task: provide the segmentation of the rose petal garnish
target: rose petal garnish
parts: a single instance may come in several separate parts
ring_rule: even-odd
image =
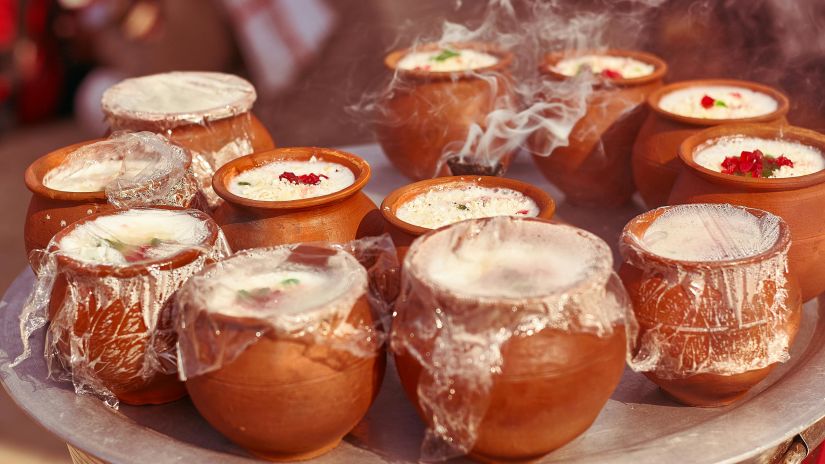
[[[623,78],[622,74],[618,71],[612,69],[606,68],[601,71],[601,76],[606,78],[613,79],[619,79]]]
[[[329,179],[328,176],[321,174],[316,174],[312,173],[298,176],[292,172],[284,172],[279,176],[278,180],[286,180],[289,182],[296,184],[312,185],[316,185],[320,183],[321,179]]]
[[[704,95],[701,100],[701,104],[705,109],[709,109],[713,107],[715,103],[715,99],[707,95]]]

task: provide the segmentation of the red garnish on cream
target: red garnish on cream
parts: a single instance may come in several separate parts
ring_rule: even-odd
[[[530,212],[527,210],[518,210],[516,214],[526,215]]]
[[[619,79],[623,78],[622,74],[618,71],[612,69],[606,68],[601,71],[601,76],[606,78],[613,79]]]
[[[325,179],[329,179],[326,175],[320,174],[316,174],[312,173],[298,176],[292,172],[284,172],[279,176],[279,180],[286,180],[294,184],[315,185],[319,184],[322,178]]]
[[[701,104],[705,109],[709,109],[713,107],[715,104],[715,99],[707,95],[704,95],[701,100]]]
[[[776,170],[784,166],[794,167],[794,163],[784,155],[775,158],[769,155],[765,155],[759,150],[755,150],[751,152],[743,150],[739,156],[726,157],[721,164],[722,169],[721,173],[742,176],[749,176],[755,178],[770,178]]]

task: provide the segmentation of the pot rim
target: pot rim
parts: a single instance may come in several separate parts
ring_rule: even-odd
[[[502,48],[492,43],[471,41],[451,43],[444,45],[432,42],[416,46],[393,50],[385,56],[384,65],[391,71],[404,78],[413,78],[423,80],[452,80],[458,78],[474,78],[481,74],[503,72],[510,67],[514,58],[513,53]],[[411,52],[429,51],[438,49],[446,46],[459,49],[468,49],[493,54],[499,59],[492,65],[471,70],[448,72],[435,72],[420,70],[404,70],[397,67],[398,62],[406,55]]]
[[[812,186],[825,182],[825,170],[818,171],[807,175],[784,178],[759,178],[741,177],[714,171],[700,165],[693,159],[696,148],[713,139],[720,138],[726,136],[741,135],[765,138],[779,138],[812,146],[820,150],[825,158],[825,135],[808,129],[788,125],[782,126],[776,126],[765,124],[725,124],[703,130],[686,138],[679,146],[678,155],[682,163],[702,178],[717,184],[738,185],[749,189],[773,191],[778,190],[793,190]]]
[[[418,237],[436,229],[411,224],[400,219],[396,214],[399,207],[414,198],[438,187],[452,184],[459,185],[469,185],[487,188],[505,188],[517,191],[534,200],[539,208],[539,214],[535,217],[550,220],[553,216],[556,209],[555,201],[547,192],[535,185],[514,179],[492,176],[466,176],[447,176],[424,180],[408,184],[393,191],[385,197],[380,206],[381,213],[385,220],[405,233]]]
[[[647,99],[647,106],[660,117],[682,123],[697,126],[714,126],[726,124],[755,123],[766,122],[787,116],[790,106],[789,98],[783,93],[773,87],[755,82],[734,79],[712,78],[710,79],[697,79],[677,82],[665,85],[651,92]],[[680,115],[666,111],[659,106],[660,99],[668,93],[680,89],[700,86],[735,86],[766,94],[773,98],[777,103],[777,109],[767,114],[742,118],[722,119],[699,118]]]
[[[649,84],[663,79],[668,71],[668,65],[664,60],[653,54],[636,50],[610,48],[603,50],[592,49],[576,50],[569,50],[546,53],[539,67],[539,73],[557,80],[567,80],[573,78],[554,71],[551,67],[562,59],[592,54],[623,57],[635,59],[654,65],[654,71],[649,75],[626,79],[607,79],[596,76],[597,86],[608,89],[612,86],[621,87],[629,87]]]
[[[85,217],[69,225],[58,232],[50,242],[55,244],[60,242],[64,237],[81,225],[103,216],[109,216],[135,210],[165,210],[186,212],[203,221],[207,229],[207,235],[203,240],[201,248],[186,248],[172,255],[153,260],[148,260],[125,266],[116,266],[108,264],[88,263],[60,254],[56,257],[60,267],[67,267],[76,273],[98,277],[107,277],[126,278],[149,274],[151,269],[165,271],[180,268],[194,261],[200,256],[207,253],[218,241],[219,233],[219,228],[209,215],[199,210],[164,205],[151,207],[140,207],[96,213]],[[49,246],[48,251],[57,251],[57,246]]]
[[[337,202],[354,195],[365,187],[371,176],[371,168],[365,160],[353,154],[332,148],[312,147],[286,147],[250,154],[230,161],[219,168],[215,173],[212,179],[212,185],[217,195],[229,203],[238,206],[247,208],[269,210],[294,210],[305,209]],[[350,169],[355,175],[354,183],[341,190],[325,195],[314,197],[282,201],[255,200],[232,194],[227,187],[228,182],[242,172],[263,166],[272,162],[287,160],[307,161],[314,156],[322,160],[341,164]]]
[[[54,200],[62,201],[107,203],[108,199],[104,190],[92,192],[72,192],[53,189],[46,186],[43,181],[48,172],[62,165],[64,161],[76,151],[85,146],[111,140],[107,138],[98,138],[80,142],[56,149],[38,158],[28,166],[24,174],[24,182],[26,186],[33,194]],[[187,158],[184,170],[190,169],[192,164],[192,156],[188,149],[174,143],[159,133],[166,142],[183,151]]]
[[[721,269],[734,268],[745,265],[755,264],[787,251],[790,245],[791,237],[789,226],[781,217],[775,215],[779,220],[779,234],[775,243],[765,250],[750,256],[721,260],[705,261],[685,260],[665,257],[654,253],[643,245],[640,237],[654,221],[668,210],[689,206],[720,206],[719,204],[707,203],[693,203],[686,205],[667,205],[643,213],[630,220],[623,229],[620,240],[620,250],[628,249],[639,256],[643,261],[651,263],[661,268],[690,268],[696,270],[717,268]],[[726,206],[743,210],[758,218],[773,214],[765,210],[730,204]],[[624,262],[629,262],[625,251],[621,252]]]

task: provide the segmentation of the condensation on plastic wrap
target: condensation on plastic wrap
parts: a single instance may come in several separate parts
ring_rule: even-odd
[[[307,346],[307,356],[312,356],[312,347],[330,348],[318,350],[328,356],[335,352],[347,353],[341,358],[367,358],[376,356],[384,346],[393,304],[398,291],[399,269],[396,252],[390,237],[386,235],[370,237],[343,244],[310,243],[244,250],[223,261],[213,264],[187,282],[176,297],[174,323],[177,334],[177,354],[178,372],[183,380],[214,371],[233,361],[248,347],[263,337],[273,337],[301,342]],[[354,317],[356,304],[364,298],[372,317]],[[280,279],[281,275],[305,275],[306,283],[296,278]],[[312,274],[325,283],[317,288],[312,288]],[[302,290],[299,285],[310,285]],[[287,291],[292,284],[294,292]]]
[[[633,370],[652,373],[663,379],[680,379],[699,374],[732,375],[763,368],[789,359],[790,342],[796,330],[798,313],[801,304],[798,290],[788,277],[788,255],[790,236],[787,226],[780,218],[767,212],[728,205],[697,204],[660,208],[639,217],[650,223],[647,228],[632,230],[633,221],[625,229],[619,246],[626,263],[622,274],[634,304],[640,331],[629,362]]]
[[[204,199],[194,176],[192,163],[189,154],[182,148],[169,142],[166,138],[151,132],[121,132],[113,134],[105,140],[85,145],[70,153],[60,166],[49,172],[44,181],[48,184],[58,179],[65,183],[97,181],[105,182],[105,192],[109,203],[118,208],[161,205],[200,209],[205,208]],[[106,171],[104,177],[94,174],[96,167],[115,162],[118,168]]]
[[[44,352],[50,379],[72,382],[77,393],[95,395],[115,409],[119,404],[118,395],[122,392],[129,393],[149,386],[159,375],[167,374],[171,367],[163,365],[162,354],[174,349],[175,339],[168,336],[173,332],[163,329],[170,325],[171,298],[184,282],[207,264],[222,259],[231,253],[221,231],[205,213],[196,210],[138,208],[92,216],[82,224],[71,226],[57,235],[45,250],[36,250],[36,282],[20,316],[20,330],[24,351],[14,362],[14,366],[31,356],[30,337],[47,324]],[[129,251],[119,248],[123,258],[117,265],[104,261],[93,261],[61,248],[61,242],[69,233],[83,227],[80,238],[112,243],[120,240],[112,227],[97,225],[98,218],[132,213],[137,212],[162,212],[169,223],[173,217],[196,219],[204,225],[196,245],[168,242],[156,246],[168,249],[153,259],[143,248],[138,258],[126,258],[127,254],[141,248],[127,244]],[[142,218],[137,218],[135,224],[139,227],[143,225]]]
[[[469,453],[479,435],[479,426],[488,408],[493,381],[501,374],[504,361],[502,348],[511,339],[535,335],[547,329],[573,334],[591,334],[601,338],[611,337],[621,325],[631,339],[635,333],[635,325],[626,293],[612,267],[612,255],[606,243],[589,233],[571,226],[551,224],[541,220],[497,217],[460,222],[426,235],[414,242],[404,261],[400,292],[391,335],[391,348],[397,355],[411,355],[423,367],[417,388],[418,399],[424,414],[433,423],[427,430],[420,454],[425,461],[442,460]],[[459,291],[434,281],[432,276],[439,272],[431,264],[435,256],[476,256],[471,266],[462,269],[442,260],[441,271],[446,279],[464,272],[469,274],[474,290],[463,288]],[[530,258],[531,251],[539,252],[555,241],[560,246],[552,247],[565,264],[541,262],[546,256]],[[527,260],[521,271],[501,264],[501,253],[516,253],[516,259]],[[551,364],[558,353],[550,350],[531,354],[536,365]],[[566,265],[578,270],[562,271],[573,278],[558,286],[544,284],[549,281],[568,278],[554,273]],[[519,243],[534,244],[530,249],[517,249]],[[503,282],[508,289],[502,293],[497,284]],[[523,288],[512,282],[524,282]]]
[[[192,154],[194,172],[211,205],[216,205],[218,199],[211,187],[212,176],[218,168],[230,161],[253,152],[255,132],[251,109],[256,99],[256,92],[251,83],[237,76],[220,73],[196,72],[172,72],[123,80],[106,91],[102,99],[102,106],[111,130],[146,130],[164,134],[174,142],[190,150]]]

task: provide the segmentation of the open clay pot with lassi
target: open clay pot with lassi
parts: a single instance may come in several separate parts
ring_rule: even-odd
[[[753,82],[723,79],[709,79],[679,82],[662,87],[648,97],[649,116],[641,128],[633,148],[632,161],[633,176],[637,189],[648,207],[653,208],[667,204],[668,196],[681,170],[678,154],[681,143],[690,136],[710,127],[731,124],[760,123],[778,126],[787,124],[786,117],[790,105],[787,97],[776,89]]]
[[[642,372],[676,400],[691,406],[722,406],[736,401],[769,375],[778,363],[786,361],[800,325],[802,306],[798,283],[788,271],[788,252],[792,242],[789,227],[781,218],[765,211],[724,204],[693,204],[663,207],[638,216],[625,227],[619,246],[625,260],[620,275],[631,298],[639,328],[630,364],[635,370]]]
[[[134,206],[166,205],[200,209],[206,207],[203,195],[194,176],[189,153],[162,137],[148,132],[114,134],[107,139],[80,143],[59,149],[36,160],[26,170],[24,179],[27,187],[32,192],[24,227],[24,238],[27,257],[34,249],[45,249],[56,233],[75,221],[96,213]]]
[[[401,290],[392,327],[392,346],[403,388],[429,428],[422,449],[422,460],[442,459],[465,454],[490,462],[535,460],[581,435],[593,422],[619,382],[625,364],[626,338],[634,329],[625,292],[612,268],[612,254],[607,244],[589,232],[535,218],[495,217],[460,222],[425,234],[413,243],[403,263]]]
[[[252,153],[271,149],[276,146],[266,127],[250,112],[257,97],[255,89],[249,81],[235,75],[213,72],[176,71],[127,79],[107,89],[102,96],[101,105],[111,130],[150,131],[165,135],[175,143],[192,152],[195,172],[212,206],[217,205],[217,198],[211,188],[211,179],[214,172],[228,161]]]
[[[371,177],[368,162],[352,154],[328,148],[292,147],[254,154],[234,160],[218,170],[213,179],[214,190],[225,200],[214,212],[214,217],[225,233],[232,248],[236,250],[302,242],[325,241],[339,243],[366,236],[380,235],[384,229],[383,218],[375,205],[362,191]]]
[[[782,218],[788,225],[791,234],[790,269],[799,281],[804,302],[825,291],[825,198],[825,135],[805,129],[789,126],[778,127],[767,125],[726,125],[705,130],[685,140],[679,150],[680,160],[684,166],[670,196],[669,203],[728,203],[766,210]]]
[[[589,70],[593,75],[593,93],[589,95],[585,114],[573,127],[566,146],[557,146],[556,136],[545,130],[538,131],[531,136],[528,144],[534,160],[544,176],[565,193],[566,200],[574,205],[606,207],[625,204],[635,191],[630,166],[631,151],[637,134],[647,115],[646,100],[649,94],[661,86],[668,67],[662,59],[647,53],[625,50],[606,50],[602,51],[583,51],[547,54],[540,70],[546,79],[568,83],[578,75]],[[567,87],[558,86],[558,94],[542,95],[549,102],[562,102],[569,97]],[[548,113],[548,117],[559,116]]]
[[[368,272],[352,254],[329,246],[296,244],[262,249],[246,250],[205,269],[186,283],[177,300],[177,329],[181,374],[196,408],[210,424],[227,437],[257,456],[274,461],[307,460],[332,450],[363,418],[380,389],[385,369],[384,332],[380,312],[370,306]]]
[[[398,253],[399,261],[403,260],[411,243],[418,237],[432,230],[464,220],[498,216],[538,217],[544,219],[551,219],[555,211],[555,202],[545,191],[531,184],[508,178],[487,176],[451,176],[421,181],[401,187],[388,195],[381,204],[381,210]]]
[[[486,140],[478,146],[464,147],[471,130],[486,130],[486,117],[495,110],[517,110],[518,103],[508,70],[513,59],[512,54],[489,44],[467,43],[443,45],[429,44],[391,52],[385,59],[385,64],[394,75],[377,106],[375,132],[384,152],[395,167],[410,179],[419,180],[446,175],[502,175],[506,170],[514,154],[514,150],[505,149],[506,140]]]
[[[57,233],[47,249],[38,271],[36,290],[22,313],[28,326],[49,318],[45,352],[51,378],[73,382],[76,390],[96,394],[114,405],[119,401],[132,405],[159,404],[176,400],[185,395],[185,389],[175,373],[174,357],[165,361],[161,353],[172,353],[175,342],[169,312],[171,299],[180,286],[206,264],[229,255],[217,225],[202,211],[168,208],[136,208],[95,214],[82,219]]]

